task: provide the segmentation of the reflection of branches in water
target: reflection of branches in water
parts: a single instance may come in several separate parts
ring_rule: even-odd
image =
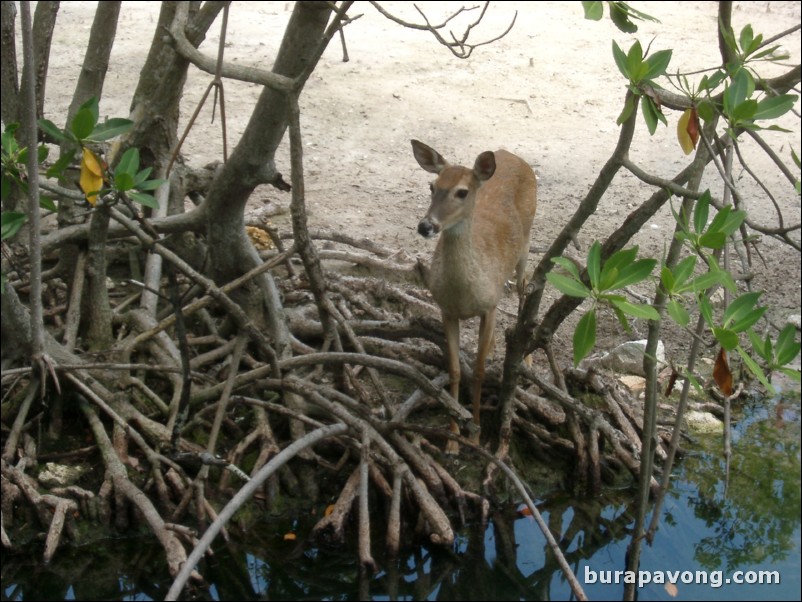
[[[716,475],[721,473],[721,460],[715,455],[707,454],[687,459],[686,478],[694,482],[699,494],[688,498],[688,504],[696,517],[703,521],[716,534],[701,539],[696,546],[695,559],[703,566],[709,569],[725,568],[731,571],[760,562],[779,563],[797,548],[793,538],[800,525],[800,448],[798,424],[778,427],[763,420],[745,427],[737,441],[732,461],[730,482],[726,498],[722,494],[719,482],[715,480],[700,480],[699,475]]]

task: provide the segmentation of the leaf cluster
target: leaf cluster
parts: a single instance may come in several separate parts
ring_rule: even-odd
[[[552,262],[565,270],[565,275],[551,270],[546,276],[547,280],[561,292],[572,297],[594,300],[591,309],[582,316],[575,332],[573,342],[574,365],[576,366],[588,354],[595,344],[596,336],[596,309],[600,304],[610,307],[624,328],[629,331],[628,317],[655,320],[659,320],[659,314],[655,308],[647,304],[638,304],[629,302],[624,295],[616,292],[649,278],[657,263],[655,259],[637,259],[638,247],[618,251],[613,254],[602,264],[600,243],[596,240],[589,250],[587,260],[587,279],[589,285],[585,283],[576,265],[566,258],[560,257],[553,258]]]

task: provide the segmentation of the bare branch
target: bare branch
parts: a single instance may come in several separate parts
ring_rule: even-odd
[[[482,21],[490,2],[485,2],[477,19],[467,25],[461,36],[457,36],[449,29],[448,34],[452,40],[446,39],[441,32],[451,21],[463,12],[473,10],[478,7],[467,8],[462,7],[448,17],[440,24],[432,24],[426,15],[416,4],[415,8],[424,20],[423,24],[413,23],[400,18],[383,8],[379,2],[371,1],[370,4],[381,14],[390,20],[406,28],[430,32],[438,42],[447,48],[458,58],[465,59],[469,57],[475,48],[490,44],[506,36],[511,30],[515,23],[517,16],[517,10],[508,27],[499,35],[488,40],[470,44],[467,41],[473,28]]]

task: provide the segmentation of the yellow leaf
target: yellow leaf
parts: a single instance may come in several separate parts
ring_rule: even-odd
[[[295,541],[297,538],[296,534],[291,532],[287,532],[283,537],[283,541]]]
[[[94,206],[97,199],[97,192],[102,188],[103,182],[103,171],[100,161],[92,151],[83,147],[82,161],[80,171],[80,185],[86,196],[89,203]]]
[[[336,506],[332,504],[328,506],[327,506],[324,512],[324,516],[327,517],[334,511],[335,507]]]
[[[695,109],[691,108],[686,110],[679,119],[677,127],[677,137],[683,152],[687,155],[691,153],[695,148],[699,135],[698,130],[699,128],[698,115]]]

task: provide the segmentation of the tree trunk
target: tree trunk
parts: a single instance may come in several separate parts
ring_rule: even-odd
[[[210,189],[206,202],[207,233],[209,248],[224,250],[210,256],[212,278],[219,283],[227,282],[251,269],[260,261],[244,232],[244,211],[248,198],[257,185],[276,180],[274,160],[276,151],[288,125],[287,99],[283,93],[266,87],[263,91],[242,137]],[[299,76],[317,57],[319,48],[331,11],[327,2],[298,2],[295,6],[273,68],[273,72],[292,78]],[[274,288],[267,275],[260,284],[269,288],[258,290],[253,287],[237,298],[252,318],[258,321],[266,319],[271,324],[270,331],[275,334],[277,329],[285,329],[276,323],[278,310],[275,306],[269,309],[270,316],[264,316],[264,291]]]
[[[5,126],[18,121],[19,101],[19,85],[17,65],[15,34],[15,23],[17,11],[15,2],[0,2],[0,116]]]
[[[163,178],[170,155],[178,140],[177,130],[180,111],[180,102],[183,94],[189,63],[175,51],[167,34],[176,12],[176,2],[163,2],[147,60],[143,68],[133,97],[129,117],[136,123],[131,131],[126,135],[120,148],[120,152],[130,147],[139,148],[141,167],[151,166],[155,175]],[[199,46],[216,15],[223,6],[224,2],[209,2],[199,11],[200,2],[191,2],[189,23],[187,27],[187,37],[194,46]]]
[[[36,6],[33,25],[34,61],[36,99],[36,113],[38,119],[43,117],[45,90],[52,38],[60,3],[56,1],[39,1]]]
[[[121,5],[121,1],[107,1],[98,3],[92,26],[90,36],[81,70],[68,112],[67,121],[68,125],[82,104],[94,96],[100,99],[109,63],[109,58],[116,35],[119,14]]]

